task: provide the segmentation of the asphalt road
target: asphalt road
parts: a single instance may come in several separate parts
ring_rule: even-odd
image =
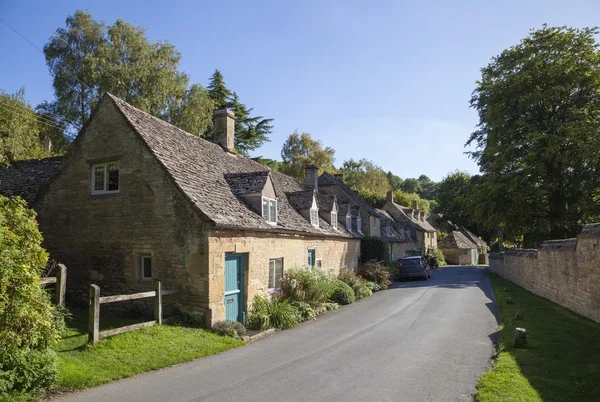
[[[497,327],[489,282],[482,267],[452,267],[433,272],[433,277],[428,281],[398,282],[391,288],[293,329],[279,332],[249,345],[214,356],[128,379],[67,396],[62,401],[169,401],[447,401],[471,401],[478,378],[489,366],[494,349],[492,340]]]

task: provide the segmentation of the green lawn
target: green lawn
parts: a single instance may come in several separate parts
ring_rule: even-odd
[[[479,382],[476,396],[478,401],[486,402],[491,401],[600,401],[600,325],[582,317],[545,299],[536,296],[506,280],[494,274],[490,274],[493,289],[497,299],[497,308],[501,319],[498,356],[491,370],[483,375]],[[528,332],[528,346],[519,350],[512,347],[515,326],[526,328]],[[525,310],[524,321],[514,321],[515,311],[520,308]],[[507,304],[505,299],[510,296],[515,304]]]
[[[86,312],[76,312],[72,320],[68,321],[70,328],[56,348],[58,354],[60,373],[57,388],[61,390],[73,390],[87,388],[148,371],[165,367],[218,353],[244,344],[241,340],[228,337],[223,337],[202,329],[190,328],[175,324],[150,327],[104,339],[93,346],[88,344],[86,329],[87,323]],[[135,323],[135,321],[100,316],[101,330]]]

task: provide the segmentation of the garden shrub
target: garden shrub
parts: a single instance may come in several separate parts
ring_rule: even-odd
[[[334,302],[326,302],[324,305],[326,311],[330,311],[335,310],[339,308],[339,304]]]
[[[285,271],[282,283],[282,297],[292,302],[297,301],[307,302],[314,310],[319,307],[328,300],[333,290],[334,284],[331,277],[319,270],[297,269]]]
[[[358,271],[358,275],[359,275],[366,280],[377,284],[379,289],[386,289],[391,284],[390,277],[390,273],[386,266],[381,263],[377,261],[371,260],[361,265]]]
[[[447,265],[443,252],[438,248],[435,248],[428,256],[428,263],[429,265],[437,268],[440,267]]]
[[[241,337],[246,335],[247,331],[243,324],[239,322],[227,320],[222,320],[224,321],[219,321],[213,324],[212,328],[213,332],[223,336],[237,337]]]
[[[330,300],[337,303],[341,305],[345,305],[349,304],[354,303],[355,299],[355,294],[353,290],[349,285],[342,281],[336,278],[335,282],[334,289],[330,297]]]
[[[260,296],[256,296],[253,301],[252,307],[247,320],[247,324],[249,328],[259,330],[264,330],[272,328],[280,329],[286,329],[296,326],[299,322],[298,311],[286,301],[275,297],[272,301]]]
[[[0,195],[0,401],[12,394],[26,392],[38,392],[51,387],[55,383],[58,372],[55,353],[50,349],[58,339],[61,315],[51,303],[49,294],[40,284],[40,278],[48,260],[47,252],[41,247],[42,238],[35,220],[35,212],[27,208],[25,202],[19,198],[7,198]]]
[[[386,263],[387,268],[390,273],[390,278],[393,282],[398,276],[399,270],[399,262],[397,261],[390,261]]]
[[[384,238],[378,237],[364,237],[361,242],[361,260],[365,262],[370,260],[381,261],[389,261],[389,243]]]
[[[338,279],[349,285],[354,291],[356,300],[362,299],[362,298],[370,296],[372,292],[366,280],[358,276],[355,272],[351,270],[344,269],[339,272]]]
[[[303,301],[294,301],[290,303],[297,311],[300,321],[314,320],[317,314],[313,308],[307,303]]]

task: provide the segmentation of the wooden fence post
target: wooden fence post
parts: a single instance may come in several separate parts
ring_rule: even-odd
[[[89,287],[89,305],[88,328],[88,337],[89,343],[94,344],[99,341],[99,324],[100,302],[100,289],[97,285],[91,284]]]
[[[160,325],[162,324],[162,285],[160,280],[156,279],[155,278],[154,282],[156,294],[154,300],[154,317],[157,324]]]
[[[55,303],[60,306],[64,307],[65,303],[66,282],[67,276],[67,270],[66,266],[62,264],[58,264],[56,273],[57,281],[55,287]]]

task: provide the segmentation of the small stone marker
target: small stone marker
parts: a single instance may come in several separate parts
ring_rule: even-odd
[[[515,329],[514,342],[514,346],[515,348],[519,348],[525,345],[526,343],[527,333],[526,329],[522,328],[517,328]]]
[[[523,320],[524,316],[524,310],[520,309],[519,308],[516,312],[515,316],[515,320]]]
[[[507,304],[513,304],[512,298],[511,297],[507,297],[506,300]]]

